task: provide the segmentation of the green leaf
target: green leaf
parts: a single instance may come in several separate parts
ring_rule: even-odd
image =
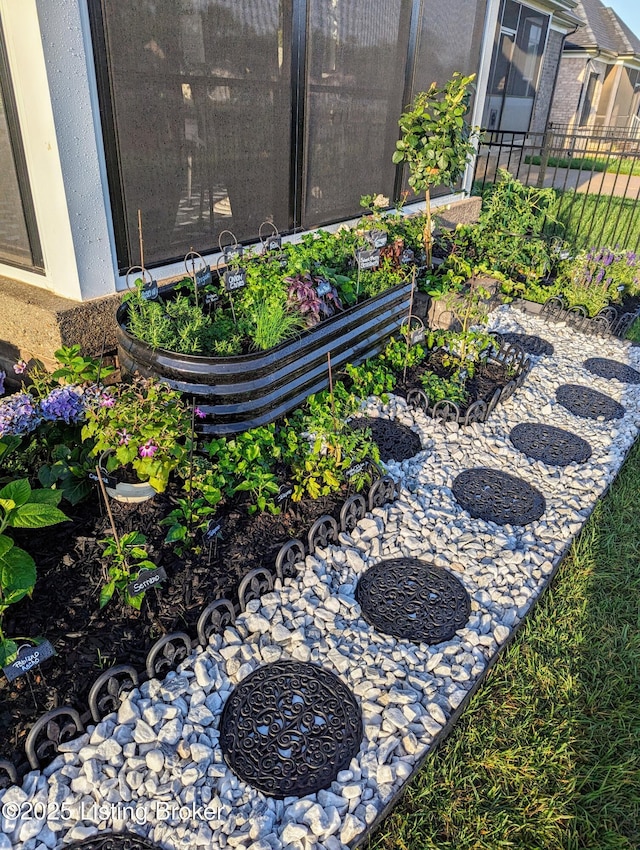
[[[168,532],[165,538],[165,543],[172,543],[178,541],[184,540],[186,537],[186,528],[180,524],[176,524],[171,527]]]
[[[47,504],[29,503],[17,509],[13,512],[10,523],[13,527],[32,528],[39,528],[48,526],[63,522],[69,519],[64,513],[57,508]]]
[[[395,151],[392,156],[392,161],[394,164],[398,164],[404,161],[404,156],[403,152],[399,151]]]
[[[19,479],[8,484],[0,490],[0,502],[5,500],[12,501],[18,506],[26,504],[29,500],[31,493],[31,488],[27,479]]]
[[[115,589],[115,581],[111,581],[103,586],[100,593],[99,603],[99,607],[101,608],[105,607],[112,597],[114,593]]]
[[[4,534],[0,534],[0,559],[4,557],[14,546],[14,542],[11,538]]]
[[[46,504],[55,506],[58,505],[62,497],[62,492],[57,490],[45,489],[38,489],[32,491],[30,498],[30,504]]]
[[[25,595],[33,589],[36,579],[36,566],[32,557],[24,549],[14,546],[7,550],[0,560],[0,585],[4,595],[8,597],[9,593],[20,592]]]
[[[14,660],[17,655],[18,649],[18,644],[14,641],[9,639],[0,640],[0,667],[6,666]]]

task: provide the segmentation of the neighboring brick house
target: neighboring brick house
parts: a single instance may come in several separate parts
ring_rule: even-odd
[[[557,125],[566,125],[569,129],[590,128],[640,131],[640,40],[626,25],[613,10],[598,0],[579,0],[575,12],[585,24],[565,40],[549,121]]]

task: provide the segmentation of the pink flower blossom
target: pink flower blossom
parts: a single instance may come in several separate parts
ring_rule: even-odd
[[[144,445],[139,448],[139,455],[144,458],[149,457],[153,457],[157,450],[158,450],[158,446],[154,444],[152,440],[148,440]]]
[[[24,374],[27,369],[28,364],[25,360],[21,359],[15,363],[13,367],[15,374]]]
[[[101,395],[99,403],[101,408],[110,408],[114,407],[115,403],[115,398],[106,392]]]
[[[194,412],[195,416],[201,419],[202,419],[206,418],[206,414],[198,407],[195,407]]]
[[[116,432],[119,439],[119,445],[124,445],[129,444],[130,436],[124,428]]]

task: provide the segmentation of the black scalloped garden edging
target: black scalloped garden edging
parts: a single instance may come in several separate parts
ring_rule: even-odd
[[[407,392],[407,402],[411,408],[423,410],[429,417],[445,422],[454,422],[462,426],[485,422],[498,404],[507,401],[517,389],[521,387],[532,366],[532,362],[520,346],[505,342],[500,344],[498,351],[490,356],[487,362],[491,364],[502,365],[512,369],[514,377],[501,388],[497,388],[489,400],[477,399],[464,412],[458,404],[448,399],[444,399],[431,406],[425,392],[420,389],[412,389]]]
[[[380,353],[389,336],[398,330],[409,314],[411,282],[395,287],[345,310],[295,338],[266,351],[230,357],[209,357],[181,354],[154,348],[132,336],[126,329],[127,301],[118,307],[116,334],[120,366],[123,372],[162,379],[175,389],[194,398],[206,417],[198,430],[205,434],[235,434],[270,422],[303,403],[309,395],[328,386],[327,354],[331,356],[332,367],[339,368],[349,363],[356,365]]]
[[[291,539],[282,544],[275,561],[275,574],[265,567],[255,568],[245,575],[237,588],[238,605],[225,598],[215,599],[202,610],[197,623],[197,636],[194,640],[185,632],[174,632],[164,635],[153,644],[146,657],[144,671],[140,672],[131,664],[118,664],[102,672],[93,683],[87,698],[88,710],[81,714],[71,706],[61,706],[46,712],[35,722],[26,738],[24,749],[31,769],[40,769],[53,760],[59,752],[59,746],[83,733],[87,722],[98,723],[108,714],[117,709],[124,695],[147,680],[163,677],[181,663],[197,645],[206,647],[212,635],[234,624],[237,614],[246,610],[248,603],[273,590],[275,580],[296,577],[296,564],[321,547],[339,543],[339,532],[349,533],[366,513],[394,499],[397,494],[395,482],[385,475],[373,481],[366,498],[360,493],[351,494],[342,505],[339,523],[328,514],[318,518],[309,529],[306,540]],[[3,758],[0,762],[0,788],[7,784],[18,784],[22,771],[12,762]]]
[[[582,306],[569,307],[561,296],[553,296],[541,305],[520,299],[516,299],[513,304],[524,312],[535,314],[550,322],[563,322],[585,334],[597,336],[612,336],[623,339],[626,333],[635,320],[640,316],[640,308],[634,311],[623,312],[613,305],[609,305],[601,310],[593,317],[589,318],[586,309]]]

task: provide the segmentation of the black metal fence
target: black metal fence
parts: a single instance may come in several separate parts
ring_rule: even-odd
[[[635,132],[614,128],[580,129],[575,130],[550,124],[545,132],[525,133],[482,131],[475,171],[473,194],[484,194],[496,181],[500,169],[505,169],[527,186],[552,188],[557,196],[557,201],[545,227],[545,234],[550,238],[563,238],[573,249],[616,245],[636,252],[640,247],[640,143]]]

